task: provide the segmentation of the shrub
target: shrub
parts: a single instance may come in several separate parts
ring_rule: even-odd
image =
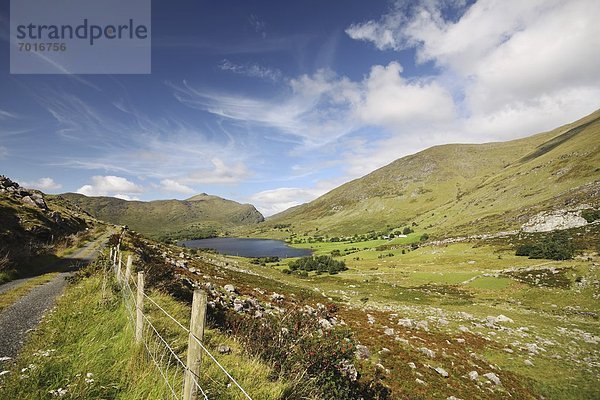
[[[407,226],[403,229],[402,234],[407,235],[414,232],[414,230]]]
[[[308,272],[312,271],[334,273],[347,270],[347,268],[344,261],[338,261],[333,259],[332,257],[323,255],[324,256],[313,256],[305,257],[289,263],[289,268],[294,271],[299,270]]]
[[[515,254],[518,256],[527,256],[533,259],[541,259],[564,260],[572,258],[575,250],[571,239],[566,232],[556,232],[548,236],[547,236],[537,243],[529,243],[518,246]]]
[[[429,234],[425,233],[422,235],[421,235],[420,239],[421,241],[425,241],[429,239],[430,235],[429,237]]]
[[[587,209],[582,211],[581,215],[588,223],[592,223],[595,221],[600,219],[600,210]]]

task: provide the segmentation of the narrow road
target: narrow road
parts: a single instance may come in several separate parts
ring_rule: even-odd
[[[13,358],[17,355],[25,340],[27,332],[37,326],[44,313],[55,304],[55,300],[63,291],[67,283],[66,278],[73,272],[62,272],[53,280],[45,284],[35,287],[20,299],[0,313],[0,364]],[[70,267],[74,268],[78,265],[84,264],[94,259],[99,251],[106,243],[109,238],[107,233],[96,240],[87,244],[72,254],[68,256]],[[25,278],[0,286],[0,293],[7,291],[25,282],[30,278]]]

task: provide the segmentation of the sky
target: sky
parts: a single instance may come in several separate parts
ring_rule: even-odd
[[[462,0],[380,1],[345,0],[331,1],[243,1],[153,0],[152,5],[152,73],[147,75],[10,75],[9,70],[9,1],[0,4],[0,172],[24,185],[50,193],[77,192],[92,196],[114,196],[126,199],[184,199],[203,192],[254,205],[267,216],[311,200],[352,179],[358,178],[403,156],[443,143],[477,143],[508,140],[555,128],[578,119],[600,108],[600,2],[596,0]]]

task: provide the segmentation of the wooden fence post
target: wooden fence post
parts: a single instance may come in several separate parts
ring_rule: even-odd
[[[117,271],[117,282],[120,283],[121,283],[122,277],[122,256],[120,253],[119,256]]]
[[[125,281],[128,285],[130,282],[132,265],[132,256],[130,255],[128,255],[127,259],[125,275]]]
[[[193,337],[194,335],[198,340],[202,341],[203,337],[206,318],[207,296],[203,290],[196,289],[193,294],[193,298],[190,325],[190,334],[188,339],[187,360],[187,369],[185,377],[184,392],[183,400],[197,400],[198,390],[193,378],[199,376],[203,351],[198,343]]]
[[[140,344],[142,340],[143,328],[143,320],[144,286],[144,271],[138,273],[137,278],[137,290],[136,313],[136,324],[135,335],[136,343]]]

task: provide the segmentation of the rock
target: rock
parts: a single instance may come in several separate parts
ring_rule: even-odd
[[[270,296],[270,297],[272,301],[281,301],[285,299],[285,296],[282,295],[275,292]]]
[[[320,320],[319,318],[319,323],[322,328],[326,330],[330,330],[333,326],[327,319],[321,318]]]
[[[231,353],[231,349],[229,346],[225,345],[219,345],[217,349],[217,351],[221,354],[229,354]]]
[[[531,361],[533,360],[527,359],[525,361],[524,359],[524,364],[528,366],[534,366],[534,363]]]
[[[391,350],[385,347],[383,347],[379,352],[379,354],[388,354],[392,351]]]
[[[393,336],[395,333],[393,328],[386,328],[384,331],[384,333],[388,336]]]
[[[485,377],[496,385],[500,385],[501,383],[501,382],[498,376],[494,373],[490,372],[483,375]]]
[[[429,331],[428,322],[429,321],[423,320],[421,321],[420,321],[416,324],[416,328],[421,330],[428,331]]]
[[[496,322],[503,322],[510,323],[514,323],[514,321],[512,319],[501,314],[495,318]]]
[[[409,362],[408,364],[411,369],[416,369],[416,364],[413,362]]]
[[[356,354],[357,358],[362,359],[367,359],[371,357],[371,353],[369,349],[365,346],[360,344],[356,346]]]
[[[557,210],[553,211],[542,212],[534,216],[526,223],[522,227],[523,232],[548,232],[556,230],[561,230],[575,228],[587,225],[587,221],[581,216],[581,210],[577,211]]]
[[[368,314],[367,315],[367,319],[369,324],[373,324],[375,323],[375,319],[372,315]]]
[[[445,400],[463,400],[454,396],[450,396]]]
[[[449,323],[446,319],[442,318],[441,317],[438,321],[438,324],[444,326],[449,324]]]
[[[445,378],[448,378],[449,376],[448,372],[443,368],[441,367],[434,367],[436,368],[430,367],[440,375]]]
[[[243,303],[240,299],[236,298],[234,301],[233,306],[235,312],[242,312],[244,308],[244,304]]]
[[[458,327],[458,330],[462,332],[466,332],[464,333],[470,332],[470,329],[467,327],[462,325]]]
[[[419,347],[419,351],[424,354],[428,357],[433,359],[434,357],[435,359],[435,352],[425,347],[421,347],[420,349]]]
[[[465,339],[461,338],[457,338],[456,341],[458,343],[465,343]]]
[[[406,339],[396,336],[394,339],[396,341],[406,345],[409,345],[409,341]]]
[[[468,373],[468,377],[472,380],[478,380],[479,375],[477,371],[472,371]]]
[[[422,385],[426,385],[426,383],[422,380],[418,378],[417,379],[416,377],[415,382]]]
[[[236,291],[236,287],[230,284],[226,284],[224,287],[225,291],[232,293],[235,293]]]
[[[408,318],[398,319],[398,325],[403,326],[408,328],[412,328],[413,324],[413,321],[410,319]]]

